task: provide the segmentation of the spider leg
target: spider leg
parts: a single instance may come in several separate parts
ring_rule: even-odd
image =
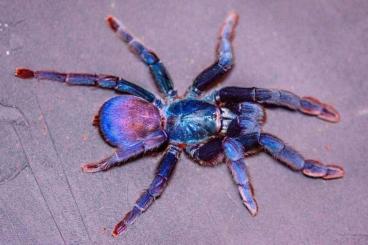
[[[257,204],[255,200],[253,191],[247,171],[244,159],[244,149],[241,143],[231,138],[226,138],[223,144],[224,150],[227,160],[227,165],[232,175],[235,182],[238,186],[239,192],[244,204],[253,217],[257,214]]]
[[[230,12],[225,20],[221,30],[221,32],[217,49],[217,58],[215,62],[210,66],[202,71],[194,80],[192,85],[187,92],[188,96],[194,97],[198,96],[219,78],[231,69],[233,64],[233,56],[231,44],[232,39],[234,35],[236,24],[237,24],[238,16],[235,12]]]
[[[236,119],[231,122],[227,130],[226,136],[234,139],[241,144],[244,150],[245,156],[257,153],[261,149],[258,142],[261,131],[261,127],[265,119],[265,117],[263,109],[260,105],[249,102],[243,102],[237,105],[238,109],[236,111],[238,115]]]
[[[243,102],[237,105],[237,111],[236,111],[238,115],[236,120],[233,120],[230,124],[226,133],[227,136],[235,139],[243,145],[243,148],[247,150],[246,154],[247,153],[251,153],[259,148],[258,140],[259,142],[259,136],[261,132],[261,127],[265,120],[265,116],[263,108],[259,105],[254,103],[248,102]]]
[[[130,33],[124,25],[113,16],[107,17],[107,22],[109,26],[117,35],[123,42],[127,43],[130,49],[148,66],[157,86],[162,93],[166,96],[170,98],[174,98],[177,93],[174,89],[173,83],[170,76],[165,67],[156,54],[152,51],[147,48],[135,37]]]
[[[167,185],[181,153],[181,149],[180,149],[173,145],[170,145],[159,165],[158,170],[155,177],[147,190],[145,190],[141,196],[137,200],[132,210],[126,214],[124,218],[116,225],[112,233],[113,236],[115,237],[126,230],[128,225],[132,224],[143,212],[147,210],[154,201],[157,198],[161,195]]]
[[[304,175],[311,177],[327,179],[333,179],[340,178],[344,176],[344,170],[340,166],[332,165],[323,165],[319,162],[314,160],[305,160],[303,156],[291,147],[286,145],[282,140],[270,134],[265,133],[261,133],[259,140],[259,144],[270,154],[275,158],[280,161],[284,163],[289,167],[294,170],[298,171],[302,171]]]
[[[300,97],[288,91],[284,90],[275,90],[260,88],[252,88],[230,87],[226,87],[216,91],[213,95],[217,102],[241,102],[246,101],[279,106],[286,107],[292,110],[297,110],[305,114],[318,117],[321,119],[331,122],[337,122],[340,120],[340,116],[338,112],[330,105],[323,103],[316,99],[312,97]]]
[[[200,163],[201,165],[206,166],[213,166],[223,161],[223,154],[222,139],[218,138],[214,138],[203,144],[191,145],[186,147],[185,152],[196,161]]]
[[[253,133],[260,133],[261,129],[261,125],[262,125],[265,119],[265,116],[263,108],[260,105],[248,102],[243,102],[238,105],[238,120],[239,126],[241,130],[240,134],[243,135]]]
[[[142,144],[138,143],[138,144],[134,145],[130,148],[126,149],[126,150],[118,148],[115,153],[111,156],[104,159],[98,162],[94,163],[87,163],[82,165],[81,167],[82,171],[88,173],[92,173],[101,171],[105,171],[112,167],[127,161],[132,158],[137,156],[143,153],[144,152],[144,148]]]
[[[84,172],[92,173],[100,171],[105,171],[110,168],[128,161],[146,152],[157,148],[165,142],[167,138],[165,133],[161,132],[156,132],[151,135],[144,139],[144,140],[128,146],[119,146],[115,153],[111,156],[100,161],[96,163],[89,163],[85,164],[81,167]]]
[[[61,82],[64,82],[70,85],[78,85],[95,86],[106,89],[113,89],[118,92],[131,94],[142,98],[149,102],[153,103],[157,105],[162,105],[161,101],[155,97],[155,95],[143,88],[133,83],[127,81],[118,77],[110,75],[99,74],[77,73],[64,73],[52,71],[35,71],[25,68],[17,68],[14,76],[24,79],[28,79],[35,78],[41,80],[49,80]]]
[[[237,109],[233,111],[237,113],[237,117],[232,120],[224,129],[226,132],[226,136],[233,138],[240,142],[247,151],[253,151],[255,147],[259,147],[258,140],[262,124],[265,119],[263,109],[260,105],[249,102],[244,102],[237,105]],[[212,166],[222,162],[223,158],[223,138],[214,138],[203,144],[191,145],[187,146],[185,150],[187,154],[202,165]],[[224,122],[222,122],[223,126]]]

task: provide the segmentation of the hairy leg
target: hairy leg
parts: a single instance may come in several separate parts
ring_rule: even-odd
[[[284,90],[275,90],[260,88],[253,88],[231,87],[226,87],[214,92],[213,97],[217,100],[215,101],[224,103],[228,102],[232,103],[237,102],[242,102],[246,101],[279,106],[286,107],[293,110],[297,110],[305,114],[318,117],[321,119],[331,122],[337,122],[340,120],[340,116],[338,112],[330,105],[323,103],[316,99],[312,97],[300,97],[288,91]]]
[[[292,169],[298,171],[302,171],[304,175],[311,177],[327,179],[333,179],[340,178],[344,176],[344,170],[340,166],[332,165],[324,165],[317,161],[313,160],[305,160],[303,156],[291,147],[286,145],[283,141],[276,137],[270,134],[262,133],[259,139],[259,144],[270,154],[275,158],[285,164]]]
[[[254,133],[258,133],[259,134],[261,130],[261,127],[265,119],[265,116],[263,108],[260,105],[248,102],[243,102],[238,105],[238,119],[240,130],[241,128],[240,134],[243,135]]]
[[[187,92],[189,96],[195,97],[199,95],[204,91],[219,78],[231,69],[233,64],[233,56],[231,44],[234,35],[235,29],[236,23],[237,25],[238,15],[234,12],[230,12],[225,21],[222,28],[219,40],[217,54],[217,58],[215,62],[210,66],[201,72],[194,80],[192,85]]]
[[[261,132],[261,128],[265,120],[265,116],[263,108],[259,105],[254,103],[248,102],[243,102],[235,106],[237,107],[233,109],[237,114],[237,118],[230,124],[226,133],[226,136],[233,138],[242,144],[243,148],[246,150],[246,154],[254,153],[258,151],[259,147],[258,140],[259,142],[259,136]]]
[[[143,140],[127,147],[125,146],[119,146],[115,153],[111,156],[96,163],[89,163],[82,165],[81,169],[85,172],[91,173],[101,171],[105,171],[113,167],[128,161],[134,158],[143,154],[148,151],[153,150],[157,148],[163,144],[166,140],[166,134],[162,132],[156,132],[147,137]]]
[[[145,190],[136,202],[132,210],[128,212],[125,216],[115,227],[112,234],[115,237],[126,230],[128,225],[132,224],[141,214],[149,208],[156,198],[157,198],[161,195],[167,185],[181,153],[181,149],[177,148],[176,146],[170,145],[164,156],[161,161],[157,172],[154,179],[147,190]]]
[[[223,154],[222,139],[218,138],[214,138],[203,144],[188,146],[185,150],[187,154],[202,165],[205,166],[213,166],[218,164],[222,162],[223,160]]]
[[[107,22],[109,26],[117,35],[123,42],[127,43],[130,49],[148,66],[157,86],[162,93],[170,98],[175,97],[177,93],[174,89],[172,81],[165,67],[156,54],[152,51],[147,48],[135,37],[130,33],[124,25],[113,16],[107,17]]]
[[[226,138],[223,145],[225,154],[227,159],[227,165],[233,177],[234,181],[238,186],[239,192],[244,204],[253,217],[257,214],[257,204],[255,200],[253,191],[247,171],[244,159],[244,149],[241,143],[231,138]]]
[[[61,82],[64,82],[70,85],[74,85],[95,86],[106,89],[112,89],[116,91],[121,93],[125,93],[137,96],[142,98],[149,102],[153,103],[157,105],[161,105],[163,103],[155,97],[155,95],[143,88],[133,83],[127,81],[118,77],[110,75],[99,74],[77,73],[64,73],[52,71],[35,71],[25,68],[17,68],[15,74],[18,78],[27,79],[35,78],[41,80],[49,80]]]

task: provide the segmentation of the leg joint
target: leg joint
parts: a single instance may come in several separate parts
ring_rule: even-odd
[[[274,155],[275,154],[279,153],[285,148],[285,144],[279,139],[270,134],[265,133],[261,133],[259,139],[259,143],[268,151]]]

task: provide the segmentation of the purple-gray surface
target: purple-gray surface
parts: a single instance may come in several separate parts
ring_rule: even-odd
[[[0,7],[0,244],[274,244],[368,244],[367,144],[368,106],[368,1],[255,1],[68,1],[40,1],[2,0]],[[291,171],[263,153],[247,159],[260,210],[253,219],[242,204],[226,166],[211,168],[200,167],[185,157],[180,161],[170,184],[160,199],[122,236],[116,239],[112,238],[111,231],[115,223],[130,209],[141,192],[150,182],[160,156],[146,157],[103,173],[87,174],[81,172],[80,163],[102,159],[113,150],[103,142],[91,122],[100,105],[115,94],[110,91],[84,87],[73,87],[55,82],[17,79],[13,75],[15,67],[22,66],[37,69],[54,69],[62,71],[92,72],[118,75],[156,91],[146,67],[112,34],[103,21],[109,13],[119,18],[150,47],[155,50],[166,65],[179,91],[183,93],[196,75],[213,61],[217,34],[223,20],[229,10],[235,10],[241,15],[234,44],[236,66],[222,85],[253,86],[286,89],[301,95],[310,95],[332,104],[341,112],[342,120],[337,124],[330,124],[317,119],[281,109],[268,110],[268,122],[264,130],[278,135],[309,158],[340,164],[345,168],[346,176],[341,180],[327,181],[310,179]]]

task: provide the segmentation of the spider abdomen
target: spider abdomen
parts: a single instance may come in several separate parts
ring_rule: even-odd
[[[152,104],[138,97],[129,95],[121,95],[113,98],[105,102],[101,109],[99,114],[100,128],[102,134],[107,142],[115,146],[128,146],[136,142],[144,140],[147,136],[157,131],[161,130],[161,118],[159,110]]]
[[[205,141],[210,137],[218,133],[221,127],[221,114],[219,108],[214,105],[204,101],[189,99],[183,99],[185,100],[180,100],[169,105],[165,111],[166,115],[166,127],[165,129],[169,136],[170,140],[178,143],[191,144],[196,144]]]

